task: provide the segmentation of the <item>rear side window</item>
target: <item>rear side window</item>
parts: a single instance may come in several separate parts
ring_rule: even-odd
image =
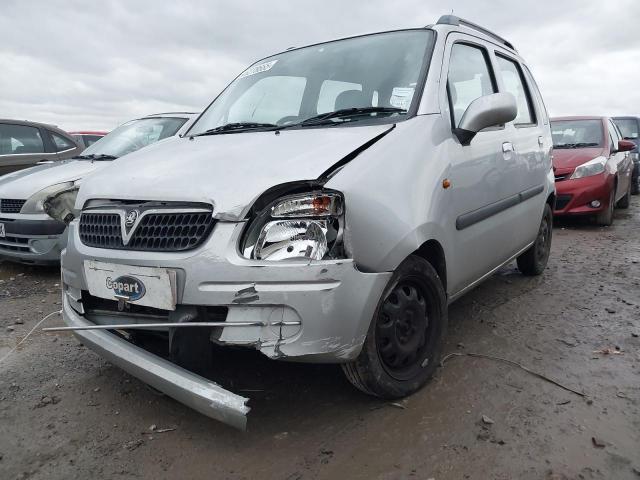
[[[454,125],[458,126],[463,115],[470,104],[477,98],[495,93],[496,89],[486,51],[481,48],[461,43],[453,44],[450,60],[447,85]]]
[[[38,128],[24,125],[6,124],[0,124],[0,155],[25,154],[44,153],[44,145]]]
[[[516,98],[518,109],[518,113],[514,123],[516,126],[521,125],[530,125],[536,123],[531,101],[531,97],[526,85],[520,66],[516,62],[496,54],[498,69],[500,73],[505,90]]]
[[[541,115],[543,118],[543,122],[546,126],[549,122],[549,117],[544,100],[537,84],[531,72],[527,66],[523,64],[524,72],[529,84],[533,90],[536,97],[537,97],[539,105],[542,107],[542,111]]]
[[[68,150],[75,148],[75,145],[71,141],[60,135],[50,132],[53,141],[57,152]]]

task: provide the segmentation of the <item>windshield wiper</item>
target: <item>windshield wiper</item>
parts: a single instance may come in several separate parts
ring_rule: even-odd
[[[80,155],[73,157],[73,159],[88,160],[114,160],[118,158],[117,156],[106,154],[89,154],[87,155]]]
[[[554,145],[553,148],[558,149],[573,149],[589,147],[597,147],[600,145],[597,143],[581,142],[583,143],[570,143]]]
[[[237,132],[249,130],[258,129],[278,128],[278,126],[274,124],[269,123],[249,122],[235,122],[219,126],[191,136],[193,137],[218,134],[222,133]]]
[[[353,108],[340,109],[335,111],[322,114],[308,118],[298,123],[286,126],[286,127],[297,126],[305,126],[318,125],[330,123],[333,124],[332,119],[339,119],[370,115],[375,113],[384,114],[405,113],[408,111],[403,109],[394,107],[355,107]]]

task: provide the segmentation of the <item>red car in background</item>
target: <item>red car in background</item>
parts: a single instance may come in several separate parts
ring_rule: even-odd
[[[76,131],[74,132],[69,132],[69,134],[73,136],[84,149],[88,147],[110,132],[98,131]]]
[[[553,139],[553,163],[557,194],[554,215],[561,216],[567,215],[594,216],[600,225],[612,225],[614,207],[627,208],[629,204],[633,163],[629,151],[636,147],[634,143],[623,139],[618,129],[608,117],[563,117],[550,120]]]

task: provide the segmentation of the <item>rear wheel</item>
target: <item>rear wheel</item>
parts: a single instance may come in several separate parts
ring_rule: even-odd
[[[540,275],[546,267],[549,258],[552,239],[553,216],[551,208],[548,204],[545,204],[544,210],[537,237],[533,245],[526,251],[517,258],[517,264],[518,268],[524,275],[531,276]]]
[[[640,176],[639,176],[634,179],[632,179],[632,183],[631,192],[632,195],[638,195],[636,194],[640,193]]]
[[[389,399],[402,398],[420,389],[432,376],[439,362],[447,320],[446,296],[441,280],[432,265],[423,258],[412,255],[398,267],[380,300],[369,329],[362,351],[355,361],[342,365],[343,371],[351,383],[365,393]]]
[[[596,221],[599,225],[606,226],[610,226],[613,221],[613,217],[615,202],[615,193],[616,192],[612,191],[609,198],[607,209],[602,212],[596,216]]]

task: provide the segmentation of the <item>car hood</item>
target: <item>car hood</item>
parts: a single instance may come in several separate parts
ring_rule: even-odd
[[[603,147],[597,147],[593,148],[563,149],[553,149],[553,167],[557,174],[572,172],[578,166],[597,157],[605,154]]]
[[[343,158],[393,127],[388,125],[316,128],[263,132],[254,132],[168,139],[127,156],[126,168],[117,161],[84,181],[77,197],[76,208],[80,208],[90,199],[140,200],[205,202],[213,204],[216,216],[230,220],[241,219],[259,195],[271,187],[292,181],[315,180]]]
[[[45,188],[57,184],[77,180],[85,175],[105,166],[110,163],[105,161],[95,162],[84,160],[71,160],[69,161],[60,161],[37,165],[33,167],[8,174],[0,177],[0,198],[21,199],[27,199],[32,195]]]

